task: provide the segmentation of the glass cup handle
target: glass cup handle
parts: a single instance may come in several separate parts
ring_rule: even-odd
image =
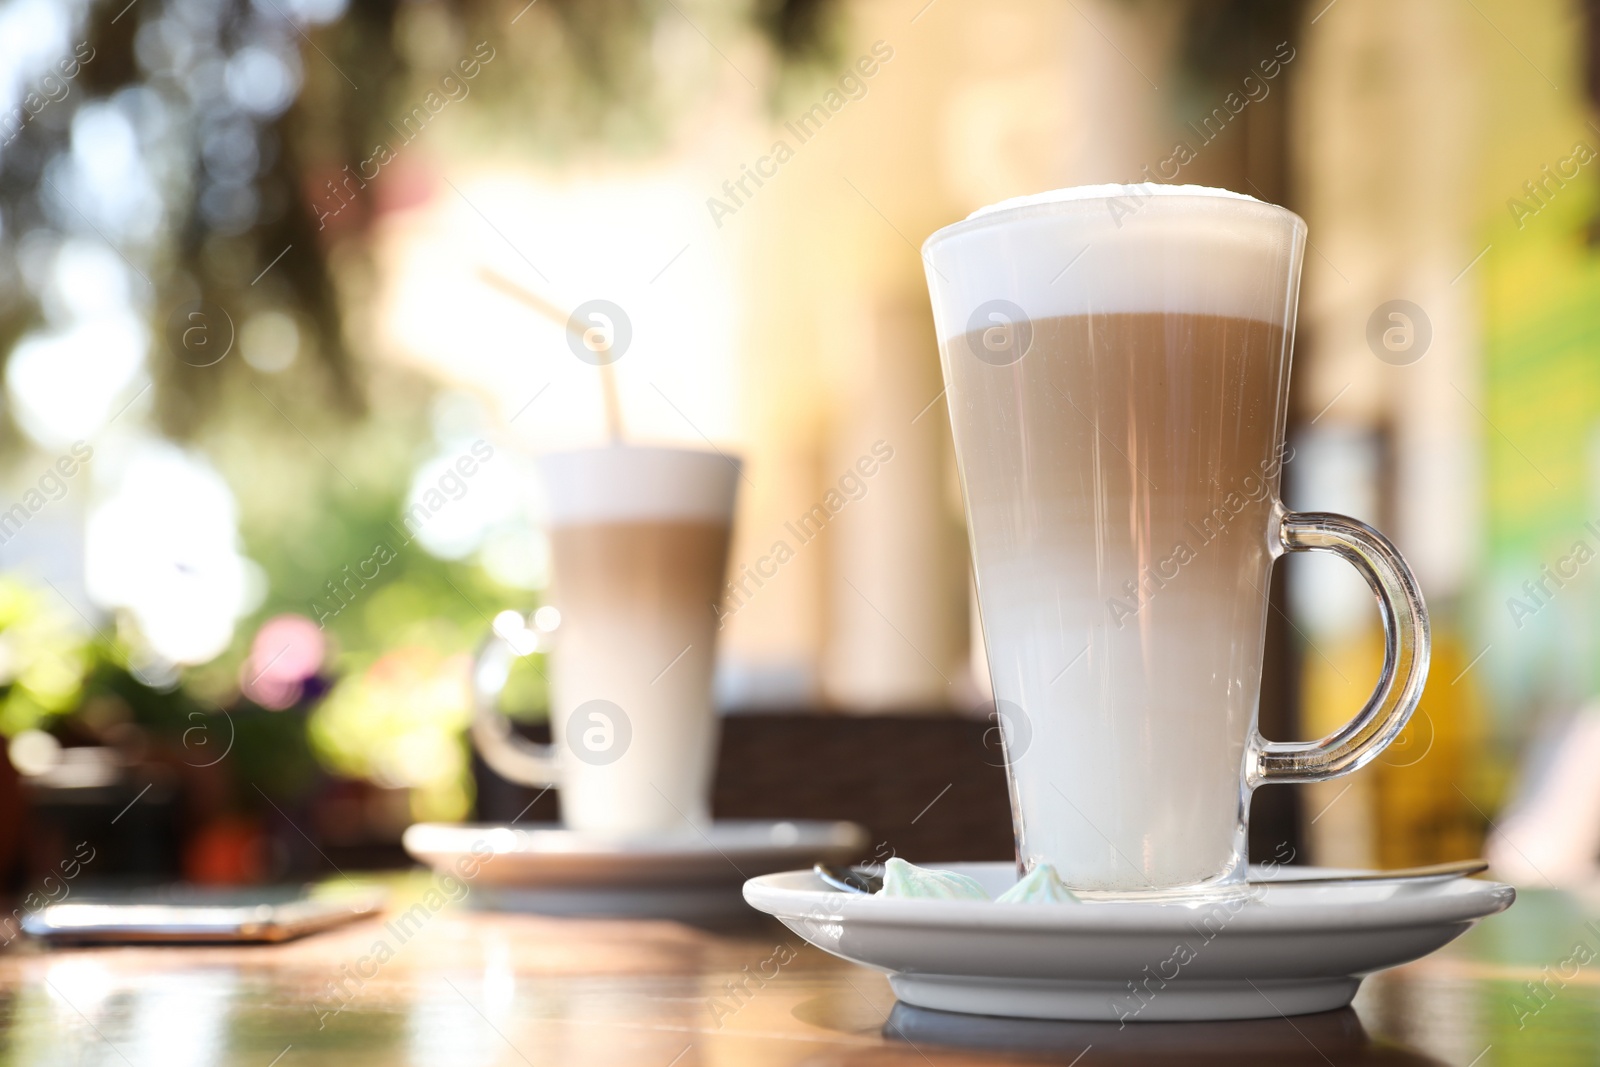
[[[527,653],[517,651],[513,643],[524,634],[529,642],[535,640],[532,631],[526,629],[508,637],[497,626],[484,640],[473,666],[471,678],[474,715],[470,731],[473,743],[487,765],[504,779],[530,787],[559,786],[560,764],[555,746],[533,742],[515,732],[510,721],[499,708],[498,700],[506,685],[513,660]]]
[[[1355,718],[1335,733],[1315,742],[1269,742],[1256,733],[1253,784],[1321,781],[1354,771],[1373,759],[1402,731],[1421,698],[1429,666],[1430,642],[1428,615],[1415,577],[1395,547],[1379,532],[1357,520],[1331,513],[1286,513],[1281,520],[1280,535],[1283,551],[1327,551],[1350,561],[1369,583],[1376,597],[1384,630],[1385,650],[1382,671],[1374,692]]]

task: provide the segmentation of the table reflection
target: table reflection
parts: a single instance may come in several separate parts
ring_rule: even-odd
[[[979,1017],[929,1010],[897,1002],[882,1029],[884,1038],[918,1047],[1040,1054],[1046,1062],[1072,1063],[1092,1047],[1095,1064],[1316,1064],[1441,1066],[1444,1062],[1414,1051],[1373,1041],[1352,1009],[1288,1018],[1214,1022],[1163,1022],[1128,1024]]]
[[[1116,1024],[982,1018],[915,1008],[896,1001],[884,976],[805,947],[774,977],[756,984],[748,976],[794,935],[777,926],[735,936],[664,921],[588,920],[452,908],[437,915],[370,978],[353,983],[334,1014],[327,990],[384,935],[384,923],[371,920],[280,945],[20,947],[0,955],[0,1064],[47,1067],[62,1063],[191,1065],[230,1064],[288,1067],[488,1067],[839,1067],[985,1067],[996,1064],[1118,1065],[1445,1065],[1469,1067],[1592,1062],[1600,1027],[1600,986],[1589,967],[1550,992],[1537,1014],[1517,1014],[1551,963],[1565,958],[1595,920],[1590,904],[1569,894],[1531,894],[1512,911],[1424,961],[1369,977],[1351,1010],[1244,1022]]]

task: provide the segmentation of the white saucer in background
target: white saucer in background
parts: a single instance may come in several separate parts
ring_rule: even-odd
[[[402,841],[410,856],[438,870],[452,870],[461,859],[489,855],[470,882],[476,902],[487,907],[565,915],[707,919],[743,912],[738,889],[746,879],[801,864],[842,862],[858,856],[867,839],[861,826],[845,821],[721,821],[701,830],[689,828],[666,834],[620,838],[581,833],[549,824],[504,825],[416,824],[406,829]]]
[[[1198,905],[1088,902],[1054,905],[895,899],[849,894],[828,888],[809,869],[755,877],[744,886],[745,899],[821,949],[887,973],[897,998],[917,1007],[972,1014],[1069,1020],[1148,1021],[1264,1018],[1332,1010],[1348,1005],[1366,974],[1425,956],[1460,935],[1477,920],[1508,908],[1516,895],[1509,885],[1471,879],[1413,884],[1386,882],[1296,885],[1294,879],[1332,873],[1314,868],[1279,868],[1280,880],[1262,886],[1253,900]],[[975,877],[993,897],[1016,881],[1012,863],[948,864],[947,868]]]

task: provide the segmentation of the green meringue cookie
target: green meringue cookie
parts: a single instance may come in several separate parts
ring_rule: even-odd
[[[1078,899],[1065,887],[1050,864],[1041,863],[996,899],[996,903],[1045,904],[1074,903]]]
[[[953,872],[922,868],[897,858],[890,858],[885,865],[883,888],[876,895],[888,898],[943,900],[968,900],[989,901],[988,895],[976,881],[967,876]]]

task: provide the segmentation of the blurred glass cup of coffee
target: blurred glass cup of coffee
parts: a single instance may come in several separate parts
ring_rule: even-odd
[[[1390,542],[1364,524],[1338,515],[1288,513],[1279,501],[1290,360],[1306,226],[1293,212],[1237,194],[1193,187],[1145,185],[1075,188],[995,205],[933,234],[923,249],[964,497],[978,601],[1010,782],[1019,864],[1028,870],[1045,861],[1079,894],[1147,899],[1239,892],[1246,877],[1246,824],[1251,791],[1263,783],[1324,780],[1363,766],[1400,732],[1421,695],[1429,656],[1427,616],[1413,576]],[[1256,728],[1271,567],[1280,553],[1301,550],[1331,551],[1354,564],[1375,591],[1385,631],[1385,660],[1375,693],[1347,727],[1316,743],[1269,743]]]
[[[513,658],[529,651],[530,631],[497,632],[487,640],[474,671],[474,743],[490,767],[505,778],[531,787],[556,786],[565,828],[617,836],[656,834],[709,825],[711,784],[717,739],[712,693],[716,624],[727,559],[739,473],[739,462],[716,452],[617,444],[545,456],[538,463],[546,491],[551,541],[551,605],[560,613],[547,660],[552,745],[538,745],[516,734],[497,706]]]

